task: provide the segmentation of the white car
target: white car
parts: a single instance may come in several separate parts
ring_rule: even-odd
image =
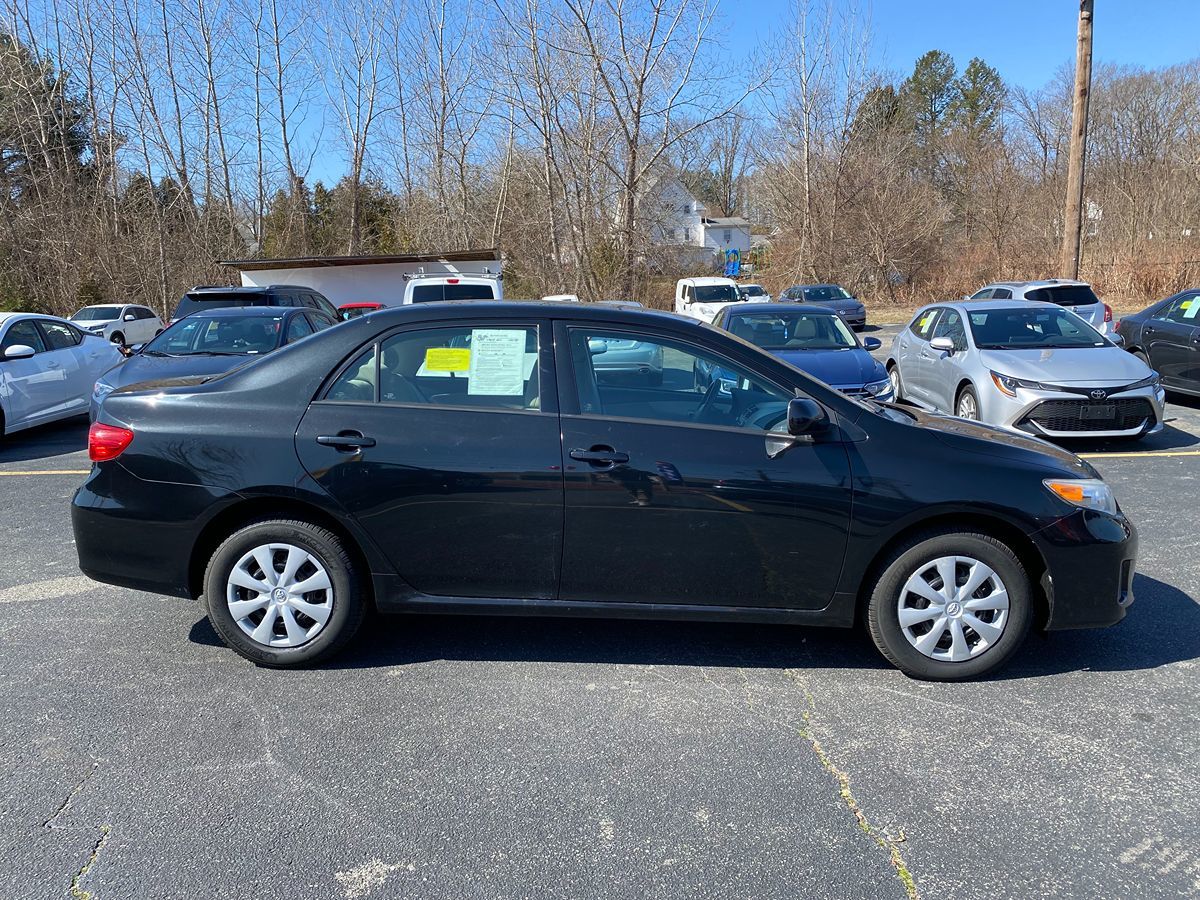
[[[124,359],[116,345],[100,336],[84,332],[68,321],[57,317],[23,313],[0,313],[0,436],[45,423],[87,413],[94,383],[105,372]]]
[[[133,345],[145,343],[152,339],[166,327],[161,319],[148,307],[134,304],[103,304],[84,307],[71,317],[71,322],[84,331],[98,335],[116,344]]]
[[[676,284],[675,301],[675,313],[706,322],[711,322],[717,313],[728,303],[743,302],[744,299],[739,291],[737,283],[731,279],[722,277],[691,277],[678,280]]]

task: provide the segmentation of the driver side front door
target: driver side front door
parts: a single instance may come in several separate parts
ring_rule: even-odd
[[[563,600],[704,606],[820,609],[830,604],[840,572],[850,523],[851,477],[846,448],[841,442],[799,443],[771,458],[768,429],[779,429],[793,391],[710,349],[651,331],[556,322],[555,345],[560,395],[565,485],[564,540],[559,596]],[[661,386],[600,366],[606,344],[631,340],[662,353],[663,377]],[[730,374],[734,383],[718,379],[706,388],[696,385],[696,363]]]

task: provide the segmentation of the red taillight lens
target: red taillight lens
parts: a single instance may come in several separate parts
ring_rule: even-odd
[[[1113,311],[1109,305],[1106,304],[1104,305],[1105,309],[1104,322],[1109,323],[1113,321]]]
[[[459,279],[455,278],[447,278],[446,280],[448,284],[457,284],[459,283]]]
[[[88,437],[88,449],[89,457],[93,462],[107,461],[117,458],[129,445],[134,438],[134,433],[127,429],[96,422],[91,425]]]

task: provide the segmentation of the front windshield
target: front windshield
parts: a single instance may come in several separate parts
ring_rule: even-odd
[[[1003,308],[970,310],[969,319],[976,346],[982,350],[1059,349],[1108,346],[1108,341],[1078,316],[1061,309],[1049,308]]]
[[[851,299],[850,294],[840,287],[836,286],[819,286],[804,289],[804,300],[811,302],[818,302],[847,299]]]
[[[726,285],[720,284],[718,285],[698,285],[694,287],[695,302],[702,303],[718,303],[739,301],[741,297],[735,285],[731,284]]]
[[[854,348],[858,346],[854,335],[838,316],[827,314],[788,311],[780,312],[739,313],[731,317],[728,331],[766,350],[837,350]]]
[[[266,353],[276,348],[284,316],[252,316],[238,315],[231,310],[231,315],[190,317],[181,320],[148,343],[142,351],[148,355],[236,355]]]
[[[81,309],[72,317],[74,321],[101,321],[114,320],[118,318],[121,310],[121,306],[92,306]]]

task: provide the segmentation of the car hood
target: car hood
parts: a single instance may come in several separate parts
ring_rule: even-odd
[[[788,349],[767,351],[776,357],[832,386],[860,386],[869,382],[882,380],[887,377],[885,369],[866,350],[855,348],[838,350],[810,350]]]
[[[124,387],[145,382],[160,382],[177,378],[213,376],[227,372],[263,355],[212,356],[198,355],[161,357],[138,354],[125,360],[105,373],[100,380],[116,388]]]
[[[1096,470],[1089,464],[1064,448],[1038,438],[1015,431],[955,417],[932,413],[905,406],[904,412],[914,416],[922,426],[941,442],[958,450],[1020,461],[1024,463],[1067,471],[1075,477],[1098,478]]]
[[[840,311],[849,311],[856,310],[864,305],[857,299],[834,299],[836,300],[816,301],[812,301],[806,300],[802,302],[808,305],[819,306],[834,309]]]
[[[1135,356],[1116,346],[1062,349],[980,350],[980,361],[986,367],[1001,374],[1047,384],[1082,384],[1102,386],[1122,386],[1148,377],[1152,372],[1147,365]]]

